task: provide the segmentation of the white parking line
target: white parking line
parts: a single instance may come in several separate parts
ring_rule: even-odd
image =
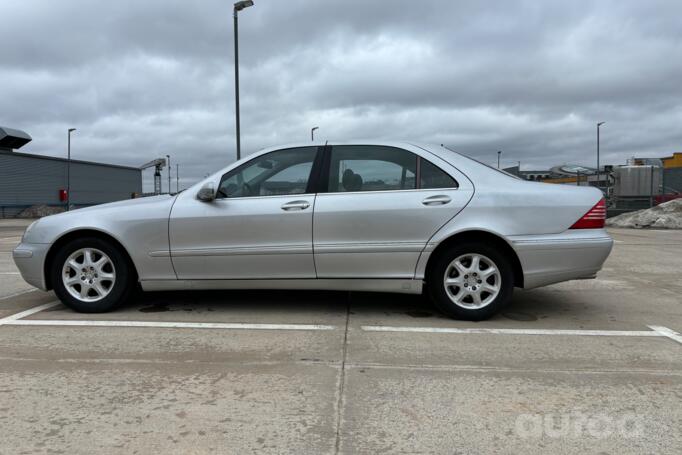
[[[0,324],[12,325],[35,326],[83,326],[106,327],[141,327],[164,328],[183,328],[206,329],[238,329],[261,330],[291,330],[316,331],[333,330],[336,326],[329,325],[307,324],[276,324],[254,323],[219,323],[197,322],[172,322],[150,321],[110,321],[102,320],[98,321],[88,320],[20,320],[20,318],[15,318],[6,322],[0,319]]]
[[[632,331],[610,330],[573,330],[551,329],[507,329],[485,328],[454,328],[432,327],[403,327],[381,326],[362,326],[362,331],[375,332],[404,332],[427,333],[475,334],[498,334],[521,335],[553,335],[576,336],[620,336],[643,337],[659,337],[668,336],[656,331]]]
[[[261,330],[322,331],[334,330],[338,327],[333,325],[311,324],[287,324],[184,322],[105,320],[27,320],[23,318],[54,307],[60,305],[60,301],[53,301],[0,319],[0,325],[31,326],[80,326],[103,327],[131,327],[213,329]],[[650,325],[650,330],[643,331],[609,330],[536,329],[476,328],[420,327],[390,326],[361,326],[361,331],[372,332],[433,333],[462,334],[531,335],[562,336],[603,336],[626,337],[665,337],[682,344],[682,335],[667,327]]]
[[[682,335],[681,335],[673,330],[666,327],[660,326],[655,326],[649,325],[650,328],[663,336],[667,337],[681,344],[682,344]]]
[[[38,306],[0,319],[0,325],[9,325],[15,322],[20,319],[31,315],[47,309],[52,308],[62,303],[58,301],[55,301]]]

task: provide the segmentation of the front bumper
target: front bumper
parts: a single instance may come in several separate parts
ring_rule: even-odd
[[[43,290],[47,290],[45,275],[45,260],[51,244],[20,243],[13,251],[13,258],[16,265],[20,272],[22,277],[25,281],[33,286]]]
[[[614,242],[604,229],[577,229],[568,230],[561,234],[522,236],[513,236],[509,238],[520,260],[524,273],[524,288],[532,288],[569,280],[595,277],[610,253]]]

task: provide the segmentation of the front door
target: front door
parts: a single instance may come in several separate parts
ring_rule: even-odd
[[[318,278],[413,278],[419,255],[435,232],[458,213],[470,200],[473,191],[468,187],[462,189],[453,177],[426,159],[401,148],[381,146],[347,145],[332,147],[327,173],[328,188],[317,195],[314,218],[314,238],[315,260]]]
[[[307,188],[318,147],[301,147],[275,151],[259,156],[224,175],[220,181],[216,200],[202,203],[192,195],[182,193],[172,210],[169,229],[172,261],[179,279],[255,279],[316,278],[312,247],[312,222],[315,194]]]

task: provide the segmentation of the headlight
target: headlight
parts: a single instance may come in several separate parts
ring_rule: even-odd
[[[40,220],[36,220],[27,227],[22,237],[22,242],[23,244],[26,240],[29,234],[32,229]]]

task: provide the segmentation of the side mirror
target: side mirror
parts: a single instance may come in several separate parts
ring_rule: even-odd
[[[197,199],[203,202],[210,202],[216,199],[216,192],[213,183],[207,183],[199,190],[196,196]]]

